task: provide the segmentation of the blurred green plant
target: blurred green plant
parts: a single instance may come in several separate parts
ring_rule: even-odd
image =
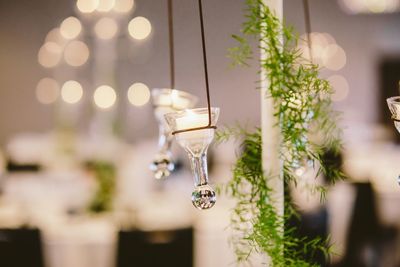
[[[113,201],[115,193],[116,185],[116,170],[114,165],[108,162],[100,161],[96,161],[88,163],[88,169],[93,172],[95,178],[97,182],[97,190],[88,207],[88,210],[93,213],[97,213],[106,212],[112,210]]]

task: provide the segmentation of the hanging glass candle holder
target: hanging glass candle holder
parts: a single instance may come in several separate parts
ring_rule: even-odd
[[[190,108],[193,108],[197,102],[197,97],[186,92],[173,89],[152,89],[152,100],[154,108],[154,113],[158,123],[159,129],[158,152],[150,166],[150,168],[153,172],[156,179],[161,179],[169,176],[175,167],[172,159],[171,146],[173,137],[172,136],[171,131],[165,120],[164,116],[165,114]]]
[[[400,96],[395,96],[397,97],[392,97],[387,99],[387,103],[390,111],[392,115],[392,118],[394,122],[394,124],[398,132],[400,133]]]
[[[400,134],[400,96],[395,96],[397,97],[392,97],[387,99],[387,103],[390,111],[392,115],[392,119],[397,130]],[[399,183],[400,186],[400,174],[397,178],[397,182]]]
[[[176,140],[181,147],[188,153],[194,178],[194,183],[195,187],[192,193],[192,202],[195,207],[202,210],[211,208],[216,203],[216,193],[209,184],[207,165],[207,150],[214,138],[215,126],[218,119],[219,113],[219,108],[211,108],[209,113],[209,108],[200,108],[196,109],[191,109],[173,113],[169,113],[165,115],[166,120],[170,128],[173,132]]]

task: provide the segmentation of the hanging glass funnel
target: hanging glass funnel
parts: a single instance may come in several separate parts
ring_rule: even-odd
[[[159,128],[158,151],[153,161],[150,165],[150,169],[153,171],[155,179],[161,179],[169,176],[175,168],[172,158],[171,147],[173,137],[172,136],[171,131],[165,120],[164,115],[168,113],[179,111],[190,108],[193,108],[197,102],[197,97],[186,92],[173,89],[152,89],[152,100],[154,108],[154,112]]]
[[[392,97],[387,99],[387,103],[390,111],[392,115],[392,118],[394,122],[394,124],[398,132],[400,133],[400,96],[395,96],[397,97]]]
[[[211,208],[216,203],[216,194],[209,184],[207,165],[207,151],[214,138],[215,127],[207,127],[209,124],[209,112],[207,108],[200,108],[196,109],[190,109],[179,112],[169,113],[165,115],[166,120],[170,128],[174,133],[175,138],[178,143],[188,154],[194,178],[194,185],[195,187],[192,193],[192,202],[195,207],[202,210]],[[219,108],[211,108],[211,125],[216,125],[219,114]],[[198,130],[189,130],[197,127],[206,127]]]
[[[395,127],[400,134],[400,96],[395,96],[397,97],[391,97],[387,99],[387,103],[392,116],[392,119],[394,122]],[[397,181],[400,185],[400,174],[397,178]]]

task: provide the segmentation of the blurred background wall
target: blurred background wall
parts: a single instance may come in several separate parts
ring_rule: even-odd
[[[42,105],[35,99],[35,87],[39,80],[46,75],[46,71],[37,63],[37,53],[52,25],[56,26],[65,18],[74,14],[74,1],[52,1],[46,0],[30,1],[24,0],[11,2],[3,0],[0,3],[0,34],[1,38],[0,55],[0,126],[0,143],[4,144],[9,136],[15,133],[27,131],[45,131],[51,129],[54,122],[53,106]],[[354,15],[346,14],[340,7],[340,1],[320,0],[310,0],[313,31],[330,33],[345,51],[347,59],[345,67],[335,72],[324,71],[326,77],[335,74],[342,75],[347,80],[349,87],[348,95],[335,105],[343,112],[345,133],[350,141],[372,132],[368,126],[379,121],[379,110],[382,100],[379,96],[380,88],[379,65],[386,56],[399,54],[400,32],[400,17],[398,13],[388,14],[362,14]],[[229,34],[237,33],[242,21],[244,1],[217,0],[219,1],[205,1],[205,12],[210,78],[214,105],[222,107],[221,124],[228,124],[238,121],[247,121],[251,124],[257,124],[259,120],[258,92],[254,89],[258,80],[256,66],[248,68],[229,68],[230,61],[227,57],[227,49],[235,45]],[[142,15],[148,17],[153,26],[153,34],[144,42],[128,47],[129,39],[121,28],[121,34],[122,58],[117,71],[119,79],[119,96],[125,106],[119,115],[123,126],[123,134],[128,140],[133,141],[144,136],[155,135],[155,123],[152,119],[150,104],[140,108],[129,105],[126,99],[126,91],[133,82],[142,82],[151,87],[164,87],[169,86],[166,5],[165,1],[148,0],[137,0],[133,16]],[[197,7],[195,1],[175,0],[176,65],[177,88],[204,96],[203,92],[204,86]],[[293,25],[299,33],[304,33],[304,23],[302,1],[284,1],[285,19],[288,24]],[[90,94],[83,94],[86,101],[90,101]],[[84,88],[85,92],[90,92],[94,88]],[[84,73],[88,78],[91,73]]]
[[[27,131],[43,131],[50,130],[54,122],[53,107],[40,104],[35,98],[35,87],[39,80],[46,75],[46,71],[38,64],[37,55],[47,33],[53,27],[61,23],[63,19],[74,14],[74,1],[51,1],[47,0],[10,2],[2,0],[0,4],[0,34],[1,38],[0,59],[0,94],[1,120],[0,143],[4,144],[8,137],[15,133]],[[221,115],[222,123],[232,123],[239,120],[255,123],[259,120],[258,92],[254,88],[258,78],[255,67],[246,69],[230,68],[230,59],[226,58],[228,48],[235,45],[229,34],[237,33],[242,21],[243,1],[209,1],[205,3],[205,13],[209,67],[213,105],[221,107],[223,111]],[[125,93],[133,82],[142,82],[151,87],[169,87],[168,38],[166,1],[152,0],[136,0],[136,9],[132,16],[146,16],[153,25],[153,32],[150,38],[135,47],[127,48],[122,56],[122,61],[116,72],[120,79],[119,97],[125,101],[126,107],[121,113],[124,124],[124,135],[131,141],[144,136],[156,136],[156,127],[150,105],[138,108],[128,105]],[[202,61],[198,12],[196,1],[174,0],[175,9],[176,87],[199,95],[204,105],[204,75]],[[121,45],[126,46],[130,36],[122,36]],[[241,108],[237,108],[244,103],[250,103]],[[94,88],[84,88],[86,92]],[[222,11],[230,16],[220,14]],[[123,35],[126,30],[120,29]],[[84,94],[84,98],[91,97]]]

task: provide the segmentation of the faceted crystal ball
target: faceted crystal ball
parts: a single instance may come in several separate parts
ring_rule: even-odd
[[[216,202],[216,194],[214,190],[208,185],[203,185],[201,186],[197,186],[192,193],[192,202],[194,206],[198,209],[202,210],[212,208]]]
[[[162,158],[164,159],[159,159],[155,160],[151,163],[150,168],[153,172],[155,178],[160,180],[161,179],[168,177],[175,168],[175,164],[168,159],[166,158]]]

